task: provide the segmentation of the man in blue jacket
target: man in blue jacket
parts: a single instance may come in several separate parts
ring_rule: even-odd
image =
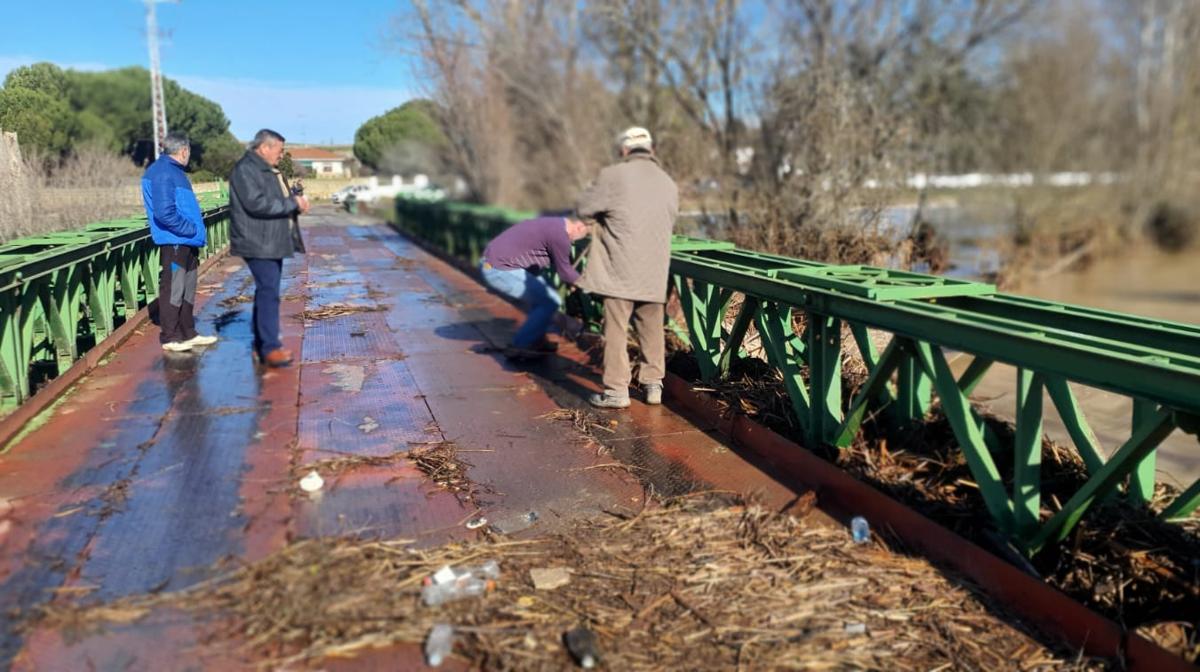
[[[199,205],[184,169],[190,160],[190,141],[186,133],[172,132],[165,137],[162,144],[163,153],[145,172],[142,179],[142,193],[152,239],[160,247],[161,271],[158,301],[161,345],[166,352],[186,352],[197,346],[211,345],[217,341],[217,337],[201,335],[196,332],[193,313],[197,282],[199,249],[206,244],[206,230]]]

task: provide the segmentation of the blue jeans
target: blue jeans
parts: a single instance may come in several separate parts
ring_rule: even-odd
[[[282,347],[279,319],[282,259],[245,258],[245,260],[255,280],[255,289],[252,320],[253,348],[260,358]]]
[[[503,270],[494,268],[486,264],[481,264],[481,272],[485,281],[492,289],[505,296],[523,302],[528,310],[527,318],[513,337],[512,346],[528,349],[543,339],[556,313],[562,304],[561,297],[542,277],[522,269]]]

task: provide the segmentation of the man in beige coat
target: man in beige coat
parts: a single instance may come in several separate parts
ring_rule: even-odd
[[[664,308],[668,291],[671,238],[678,209],[678,188],[672,179],[662,170],[655,155],[649,131],[634,126],[620,135],[617,141],[623,161],[602,170],[593,186],[581,196],[577,214],[596,221],[597,225],[579,287],[604,299],[604,394],[594,394],[588,401],[600,408],[628,408],[631,373],[627,347],[627,334],[632,317],[641,356],[639,376],[648,404],[660,404],[665,373]]]

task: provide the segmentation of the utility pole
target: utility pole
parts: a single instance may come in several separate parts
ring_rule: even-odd
[[[156,16],[156,4],[169,0],[144,0],[146,7],[147,35],[150,63],[150,75],[153,123],[153,153],[156,160],[159,156],[161,144],[168,130],[161,76],[161,68],[159,52],[159,34]]]

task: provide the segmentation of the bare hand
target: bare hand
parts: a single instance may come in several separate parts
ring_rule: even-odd
[[[299,206],[301,214],[306,214],[310,211],[311,206],[309,202],[305,196],[299,195],[301,196],[296,196],[297,202]]]

